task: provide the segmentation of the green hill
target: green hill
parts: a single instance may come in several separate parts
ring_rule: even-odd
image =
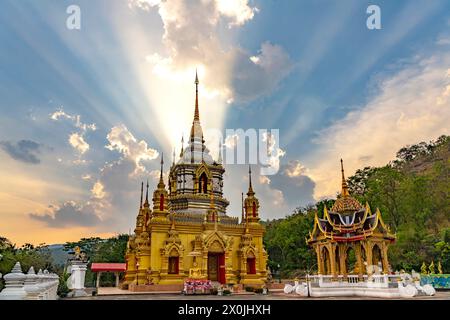
[[[427,263],[440,261],[445,273],[450,271],[450,136],[441,136],[436,141],[424,142],[401,148],[393,161],[382,167],[367,167],[356,171],[355,175],[347,179],[351,194],[364,204],[367,200],[372,208],[380,208],[384,219],[396,233],[397,241],[390,249],[389,254],[390,263],[394,269],[419,270],[423,260]],[[280,264],[282,273],[290,276],[316,270],[316,262],[312,250],[305,244],[305,239],[312,228],[312,220],[316,211],[322,214],[324,203],[330,208],[335,200],[328,200],[303,208],[299,208],[291,215],[285,218],[267,222],[267,232],[264,239],[266,248],[269,254],[269,266],[275,271]]]

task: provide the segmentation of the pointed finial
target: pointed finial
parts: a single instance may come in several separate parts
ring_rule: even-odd
[[[347,183],[345,179],[344,169],[343,165],[343,161],[341,158],[341,165],[342,183],[342,187],[341,196],[349,196],[349,192]]]
[[[160,172],[160,180],[164,179],[163,178],[163,163],[164,165],[163,152],[161,155],[161,159],[160,163],[161,167]]]
[[[181,145],[180,158],[182,158],[184,154],[184,138],[182,135],[181,141]]]
[[[249,165],[249,186],[248,190],[247,195],[250,196],[254,195],[254,192],[252,187],[251,170],[251,165]]]
[[[173,161],[172,165],[175,165],[176,157],[176,151],[174,146],[173,151],[173,155],[172,153]]]
[[[198,85],[199,83],[197,71],[196,69],[196,76],[195,80],[196,90],[195,110],[194,117],[194,121],[199,121],[199,114],[198,97]]]
[[[160,189],[165,188],[163,177],[163,167],[164,163],[163,152],[161,155],[161,160],[160,165],[161,163],[160,174],[160,179],[158,184],[158,188]]]
[[[222,142],[220,139],[219,143],[219,147],[218,162],[219,164],[222,163]]]
[[[245,220],[244,213],[244,194],[245,193],[241,192],[241,215],[242,213],[241,223],[244,223],[244,218]]]
[[[148,196],[148,189],[149,187],[148,180],[147,178],[146,191],[146,196],[145,200],[144,207],[149,207]]]
[[[142,208],[143,202],[143,180],[141,183],[141,188],[140,203],[140,208]]]
[[[30,269],[29,269],[27,274],[31,274],[35,275],[36,273],[33,266],[31,266]]]
[[[11,273],[22,273],[21,265],[19,261],[17,261],[14,266],[12,270],[11,269]]]

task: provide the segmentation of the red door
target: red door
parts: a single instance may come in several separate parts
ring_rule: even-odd
[[[219,281],[221,284],[225,284],[226,279],[225,276],[225,257],[224,253],[218,255],[219,273]]]
[[[256,262],[254,257],[252,258],[247,258],[247,274],[256,274]]]

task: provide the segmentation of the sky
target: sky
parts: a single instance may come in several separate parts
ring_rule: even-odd
[[[450,3],[446,0],[407,1],[321,0],[284,1],[270,0],[98,0],[92,1],[2,0],[0,14],[0,234],[16,243],[61,243],[91,236],[104,237],[133,230],[139,205],[140,183],[148,179],[151,192],[158,180],[160,156],[164,153],[166,178],[174,150],[179,155],[182,135],[187,139],[192,121],[195,97],[194,77],[197,68],[200,82],[199,91],[200,119],[204,130],[220,130],[226,139],[225,129],[279,129],[279,139],[271,159],[278,169],[276,174],[264,175],[257,164],[253,169],[253,186],[261,205],[260,214],[263,220],[285,217],[295,209],[338,194],[340,183],[340,158],[344,159],[346,175],[350,176],[359,168],[384,165],[394,158],[397,150],[406,145],[431,140],[450,132]],[[231,202],[226,214],[233,216],[241,215],[241,192],[246,192],[248,184],[248,164],[225,164],[224,196]],[[381,29],[368,29],[366,23],[370,15],[365,11],[373,3],[380,7]],[[66,11],[73,4],[80,9],[80,29],[69,29],[67,23],[74,11]],[[217,141],[205,134],[206,144],[216,159],[219,148]]]

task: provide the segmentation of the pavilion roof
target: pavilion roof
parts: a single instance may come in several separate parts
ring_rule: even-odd
[[[126,263],[92,263],[91,267],[91,271],[96,272],[109,272],[107,271],[114,272],[122,272],[126,271]]]

